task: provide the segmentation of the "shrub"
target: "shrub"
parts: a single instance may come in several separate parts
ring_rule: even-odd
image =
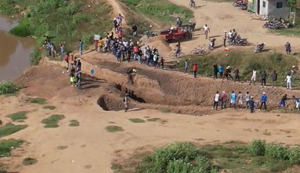
[[[69,124],[69,126],[74,127],[79,126],[80,125],[79,121],[75,120],[71,120]]]
[[[292,164],[300,164],[300,149],[299,147],[296,147],[289,149],[287,154],[290,162]]]
[[[47,118],[42,120],[42,123],[46,125],[43,127],[48,128],[55,128],[59,126],[58,123],[59,121],[65,118],[65,116],[64,115],[56,114],[55,115],[51,115],[51,116]]]
[[[19,112],[18,112],[8,115],[9,119],[10,118],[14,121],[18,121],[22,120],[27,119],[27,115],[26,117],[27,112],[23,111]]]
[[[22,164],[26,166],[35,164],[36,162],[37,164],[37,159],[28,157],[29,158],[25,158],[22,163]]]
[[[265,154],[265,148],[266,146],[265,141],[259,140],[254,140],[250,145],[248,149],[251,154],[255,156],[264,156]]]
[[[17,148],[24,143],[22,142],[24,141],[19,140],[11,139],[7,140],[4,140],[0,141],[0,157],[9,157],[10,155],[11,150],[15,149],[13,148]]]
[[[287,149],[284,147],[278,144],[269,144],[271,145],[267,145],[266,150],[266,155],[275,159],[279,159],[286,160],[288,159]]]
[[[7,94],[12,94],[17,92],[18,90],[17,86],[12,82],[8,81],[6,82],[0,82],[0,95]]]
[[[29,98],[27,101],[31,103],[37,104],[41,104],[42,105],[47,103],[47,100],[43,98]]]
[[[170,173],[186,173],[190,172],[192,165],[189,163],[181,159],[179,160],[173,160],[169,161],[167,169],[167,171],[165,172]]]
[[[121,127],[117,126],[107,126],[106,129],[108,132],[118,132],[123,131],[125,130]]]
[[[26,37],[31,35],[31,33],[29,21],[24,19],[24,20],[15,27],[10,30],[10,33],[17,36],[22,37]]]
[[[41,50],[37,47],[35,47],[33,51],[30,55],[31,59],[29,60],[31,60],[31,64],[34,65],[38,65],[40,60],[41,60]]]
[[[28,126],[26,125],[15,125],[11,123],[7,123],[6,125],[0,127],[0,138],[6,136],[10,135],[19,131],[26,128]]]

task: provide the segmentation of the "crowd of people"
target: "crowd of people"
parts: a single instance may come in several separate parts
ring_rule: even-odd
[[[213,109],[218,110],[220,106],[220,109],[225,109],[228,107],[228,103],[230,108],[244,108],[249,109],[251,113],[254,113],[255,109],[255,108],[259,108],[261,110],[267,110],[268,97],[266,93],[267,92],[263,92],[261,96],[259,101],[255,101],[254,98],[248,91],[244,94],[240,91],[237,94],[234,90],[229,94],[227,94],[224,90],[220,95],[219,91],[217,91],[213,98]],[[288,101],[286,100],[294,100],[294,108],[300,110],[300,98],[295,97],[297,96],[292,96],[292,98],[288,98],[287,94],[285,94],[281,99],[278,105],[280,107],[285,107],[287,106],[286,102]]]
[[[71,86],[73,86],[79,88],[81,87],[81,76],[82,78],[81,69],[81,63],[80,59],[75,56],[75,57],[69,53],[68,52],[64,60],[66,63],[67,74],[69,72]]]

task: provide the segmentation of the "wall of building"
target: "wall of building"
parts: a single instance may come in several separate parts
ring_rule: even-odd
[[[268,7],[268,14],[269,18],[288,18],[288,17],[290,13],[290,9],[287,5],[287,0],[269,0]],[[282,2],[283,4],[282,8],[277,8],[277,4],[278,2]]]

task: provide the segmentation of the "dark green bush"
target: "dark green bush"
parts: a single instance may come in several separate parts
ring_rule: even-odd
[[[287,148],[284,147],[278,144],[271,144],[266,146],[266,155],[275,159],[279,159],[286,160],[288,159],[288,155]]]
[[[265,141],[259,140],[255,140],[249,145],[248,149],[251,154],[255,156],[264,156],[265,154],[265,148],[266,146]]]
[[[23,20],[15,27],[10,30],[10,33],[17,36],[22,37],[26,37],[31,35],[32,34],[31,31],[29,21],[24,19],[25,20]]]

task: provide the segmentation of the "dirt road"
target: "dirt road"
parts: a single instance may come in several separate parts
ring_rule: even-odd
[[[195,27],[203,27],[204,24],[208,24],[211,30],[210,36],[215,36],[217,39],[217,46],[222,44],[222,42],[224,31],[228,31],[231,29],[235,29],[243,38],[247,38],[249,42],[255,45],[258,43],[265,42],[267,46],[271,48],[275,48],[280,51],[284,51],[284,46],[287,41],[289,41],[294,49],[294,51],[299,51],[300,43],[300,38],[298,37],[279,35],[272,33],[263,27],[264,21],[260,20],[259,17],[246,11],[243,11],[237,8],[234,8],[231,3],[220,3],[208,1],[196,0],[196,5],[200,7],[193,9],[197,26]],[[195,45],[200,46],[207,45],[208,43],[204,36],[202,31],[201,31],[195,33],[195,39],[192,41],[182,43],[184,53],[190,53],[195,46]],[[188,7],[189,5],[189,0],[169,0],[176,4]]]

